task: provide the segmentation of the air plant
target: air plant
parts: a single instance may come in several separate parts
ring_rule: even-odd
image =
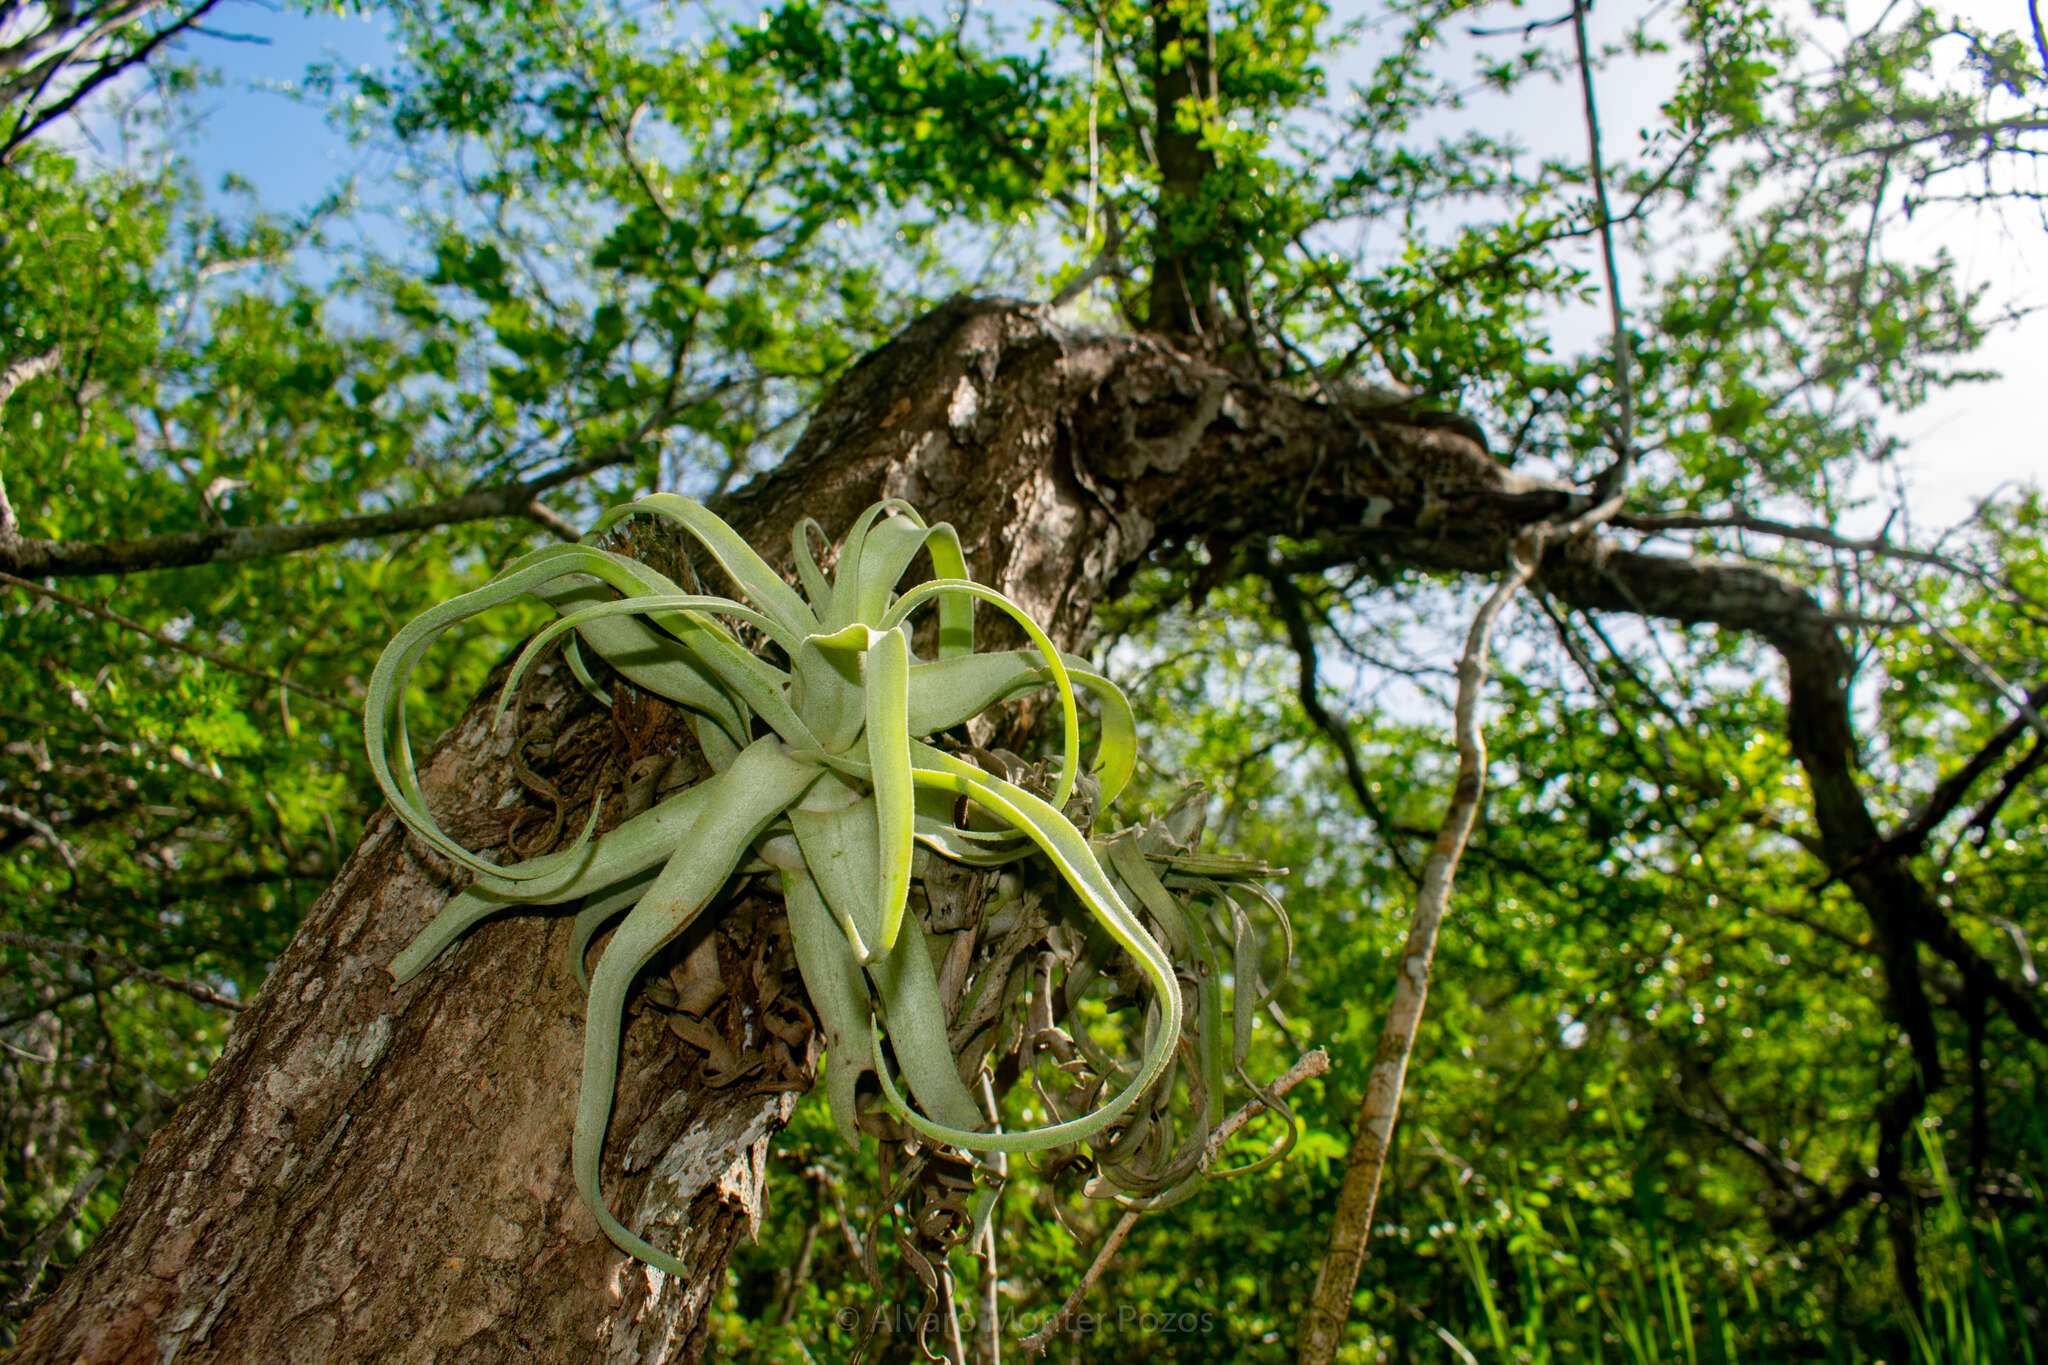
[[[999,592],[970,580],[957,533],[894,500],[868,508],[849,531],[830,579],[812,551],[824,532],[808,518],[794,529],[793,558],[803,591],[791,587],[720,518],[690,499],[660,494],[611,510],[593,527],[592,540],[630,515],[652,515],[680,525],[718,564],[746,600],[687,591],[645,564],[585,543],[547,548],[520,558],[485,586],[430,609],[397,633],[372,674],[365,725],[372,770],[397,813],[426,844],[478,874],[390,965],[400,984],[417,975],[476,923],[510,905],[582,903],[571,938],[571,968],[590,993],[572,1159],[579,1191],[615,1244],[653,1265],[680,1274],[682,1264],[621,1225],[601,1196],[598,1167],[615,1089],[622,1018],[635,975],[718,898],[737,872],[771,872],[781,880],[797,963],[824,1035],[826,1092],[837,1127],[856,1146],[859,1079],[872,1070],[889,1112],[926,1139],[971,1150],[1026,1152],[1096,1140],[1100,1175],[1121,1194],[1165,1202],[1194,1175],[1221,1093],[1219,928],[1234,952],[1233,1065],[1240,1078],[1260,989],[1262,938],[1251,931],[1242,896],[1270,899],[1252,880],[1271,869],[1192,855],[1186,819],[1093,841],[1066,813],[1104,809],[1132,777],[1137,752],[1133,713],[1120,689],[1079,660],[1061,655],[1027,613]],[[448,836],[429,814],[410,751],[402,700],[413,668],[442,631],[525,593],[544,599],[559,615],[522,650],[500,695],[498,719],[523,676],[556,641],[583,686],[608,699],[581,652],[587,648],[629,683],[684,708],[713,774],[596,838],[597,810],[568,849],[510,865],[492,863]],[[1119,951],[1135,969],[1144,1012],[1137,1058],[1119,1061],[1077,1028],[1072,1042],[1101,1080],[1069,1107],[1047,1097],[1056,1121],[1019,1132],[994,1128],[961,1076],[912,884],[934,856],[973,866],[1036,869],[1012,896],[1079,906],[1083,963],[1069,969],[1067,1001]],[[1050,688],[1062,722],[1058,766],[1039,777],[990,753],[973,762],[938,741],[991,707]],[[1198,1109],[1195,1137],[1177,1143],[1152,1113],[1170,1100],[1183,1035],[1197,1060],[1186,1081]],[[976,653],[973,628],[978,604],[1008,615],[1036,648]],[[1098,701],[1100,742],[1084,772],[1077,688]],[[912,621],[928,607],[937,618],[930,659],[912,647]],[[899,581],[922,551],[939,576],[898,592]],[[1188,963],[1196,1008],[1186,1008],[1174,957]],[[586,975],[589,948],[613,920],[620,921]],[[1170,942],[1172,955],[1131,906],[1134,899]],[[749,650],[735,625],[766,643]],[[985,975],[1008,991],[1009,971]]]

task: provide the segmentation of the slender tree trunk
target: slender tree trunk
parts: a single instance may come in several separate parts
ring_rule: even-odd
[[[761,1217],[766,1149],[808,1078],[809,1055],[769,1065],[758,1083],[703,1085],[703,1057],[646,1013],[628,1027],[604,1183],[621,1218],[695,1268],[688,1278],[660,1276],[615,1250],[577,1199],[568,1163],[583,1003],[562,959],[567,923],[519,913],[482,928],[416,982],[395,989],[384,967],[460,883],[381,814],[236,1025],[221,1060],[149,1146],[115,1220],[25,1328],[11,1359],[22,1363],[697,1360],[729,1251]],[[1564,510],[1565,491],[1508,473],[1457,432],[1335,412],[1141,336],[1068,334],[1025,304],[955,300],[920,320],[845,377],[780,470],[719,501],[718,512],[775,559],[799,516],[814,515],[835,535],[876,497],[900,497],[960,528],[974,572],[1030,610],[1064,646],[1084,643],[1093,609],[1155,548],[1199,540],[1224,557],[1305,532],[1327,557],[1491,574],[1521,527]],[[1850,887],[1912,942],[1946,927],[1902,865],[1873,856],[1874,827],[1849,778],[1845,654],[1813,599],[1761,571],[1586,546],[1548,556],[1536,583],[1569,602],[1757,630],[1792,664],[1792,736],[1812,776],[1823,835],[1843,851]],[[592,709],[556,676],[521,700],[525,756],[570,802],[610,801],[643,759],[684,755],[675,716],[648,702]],[[495,682],[435,749],[423,781],[444,826],[477,850],[502,850],[531,803],[488,719]],[[744,1021],[801,996],[775,899],[745,887],[715,926],[730,997],[719,1018],[728,1045],[745,1056],[762,1052]]]
[[[1203,145],[1200,132],[1181,127],[1182,106],[1190,101],[1215,101],[1214,37],[1205,0],[1152,0],[1155,123],[1154,144],[1160,178],[1159,220],[1149,292],[1148,324],[1154,331],[1176,335],[1214,335],[1220,322],[1213,267],[1204,253],[1217,251],[1213,226],[1201,231],[1195,220],[1203,184],[1215,167],[1215,155]]]
[[[1407,1069],[1424,1013],[1440,926],[1448,911],[1457,869],[1477,819],[1485,788],[1486,746],[1480,712],[1493,632],[1504,608],[1526,583],[1540,557],[1540,539],[1524,553],[1519,553],[1470,626],[1458,667],[1454,723],[1459,762],[1455,784],[1419,886],[1394,990],[1354,1125],[1325,1253],[1304,1319],[1298,1355],[1301,1365],[1326,1365],[1334,1359],[1349,1314],[1399,1116]]]

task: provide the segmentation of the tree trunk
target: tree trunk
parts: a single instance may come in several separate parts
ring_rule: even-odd
[[[1158,239],[1154,247],[1147,322],[1152,331],[1172,335],[1214,335],[1221,322],[1213,273],[1213,226],[1197,227],[1201,190],[1215,169],[1215,157],[1198,131],[1181,128],[1181,105],[1190,101],[1215,101],[1214,37],[1205,0],[1152,0],[1152,22],[1154,77],[1154,145],[1160,179]]]
[[[516,914],[482,928],[411,985],[395,988],[384,967],[460,883],[381,813],[234,1029],[222,1058],[147,1151],[115,1220],[23,1331],[15,1361],[646,1361],[701,1358],[729,1250],[761,1217],[765,1156],[816,1059],[803,1053],[724,1089],[703,1084],[703,1055],[644,1012],[628,1027],[604,1181],[621,1219],[695,1268],[686,1282],[627,1259],[601,1233],[575,1193],[569,1161],[583,1006],[563,959],[567,919]],[[1221,561],[1278,533],[1311,538],[1321,554],[1491,574],[1519,526],[1561,510],[1566,491],[1512,475],[1456,431],[1341,413],[1187,356],[1148,336],[1068,334],[1026,304],[957,300],[928,314],[846,376],[782,468],[716,503],[717,511],[779,564],[797,518],[815,515],[835,536],[872,500],[892,495],[959,526],[975,574],[1018,600],[1067,648],[1085,643],[1093,610],[1155,548],[1201,540]],[[1845,853],[1870,850],[1841,789],[1847,775],[1840,644],[1811,599],[1762,572],[1591,548],[1552,555],[1538,584],[1570,601],[1758,629],[1793,660],[1794,733]],[[663,707],[627,699],[611,713],[590,706],[557,674],[534,685],[520,704],[528,755],[569,799],[568,826],[643,760],[680,752],[680,729]],[[530,802],[488,720],[495,681],[437,747],[423,780],[444,826],[477,850],[503,849]],[[735,985],[719,1026],[735,1052],[761,1054],[743,1022],[787,995],[802,999],[775,899],[749,888],[715,920],[724,978]],[[1850,878],[1860,896],[1900,869],[1874,863]]]

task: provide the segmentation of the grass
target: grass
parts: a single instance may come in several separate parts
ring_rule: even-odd
[[[2016,1213],[2002,1219],[1990,1203],[1970,1200],[1952,1173],[1937,1129],[1920,1129],[1922,1210],[1919,1222],[1923,1305],[1916,1315],[1890,1287],[1891,1269],[1881,1252],[1851,1250],[1847,1224],[1826,1268],[1780,1251],[1765,1263],[1752,1250],[1687,1237],[1655,1208],[1561,1208],[1509,1180],[1484,1207],[1475,1207],[1465,1178],[1453,1177],[1431,1240],[1455,1272],[1426,1313],[1409,1308],[1448,1353],[1437,1357],[1470,1365],[1768,1365],[1792,1359],[1846,1365],[2048,1365],[2035,1343],[2048,1293],[2048,1239],[2044,1239],[2041,1190],[2030,1181]],[[2048,1156],[2037,1122],[2036,1145]]]

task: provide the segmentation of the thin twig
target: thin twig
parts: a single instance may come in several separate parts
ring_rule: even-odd
[[[1392,835],[1386,810],[1373,796],[1350,727],[1327,709],[1318,695],[1318,656],[1300,592],[1285,572],[1269,574],[1268,582],[1275,608],[1298,660],[1297,695],[1305,715],[1336,747],[1344,768],[1346,780],[1363,813],[1381,833],[1391,858],[1406,879],[1415,884],[1417,875]]]
[[[88,965],[102,965],[125,976],[146,981],[181,993],[201,1003],[233,1011],[243,1010],[247,1002],[224,995],[198,983],[159,972],[128,959],[94,947],[13,931],[0,930],[0,942],[31,951],[70,958]]]
[[[1993,690],[2016,711],[2026,724],[2044,739],[2048,739],[2048,720],[2032,702],[2026,692],[2005,678],[1964,641],[1919,609],[1906,590],[1879,578],[1878,580],[1915,621],[1956,655],[1967,671]]]
[[[1902,546],[1882,537],[1852,538],[1827,528],[1782,522],[1738,510],[1723,514],[1628,514],[1615,516],[1610,523],[1616,528],[1654,533],[1700,530],[1739,530],[1774,536],[1849,552],[1902,560],[1967,575],[1990,586],[1997,586],[1984,571],[1949,555]]]
[[[524,515],[555,534],[566,543],[579,543],[582,539],[582,533],[573,522],[549,508],[540,499],[536,498],[522,510]]]
[[[1580,71],[1589,148],[1590,170],[1598,212],[1600,237],[1609,298],[1617,406],[1614,436],[1615,462],[1596,482],[1593,501],[1597,504],[1624,502],[1634,462],[1632,356],[1613,237],[1613,221],[1606,188],[1589,45],[1585,21],[1588,0],[1575,0],[1572,17]]]
[[[1994,766],[2031,726],[2024,714],[2003,727],[1958,769],[1943,777],[1903,823],[1883,841],[1889,855],[1898,859],[1915,855],[1927,842],[1936,827],[1954,811],[1978,780]],[[2048,702],[2048,684],[2034,688],[2024,700],[2037,711]],[[2037,738],[2033,749],[2007,777],[2007,783],[2020,768],[2039,761],[2044,741]],[[1972,826],[1966,825],[1958,838]]]
[[[1052,1338],[1062,1332],[1081,1302],[1104,1273],[1145,1209],[1141,1206],[1125,1211],[1057,1313],[1037,1330],[1020,1341],[1020,1349],[1029,1354],[1043,1354]],[[1224,1145],[1269,1105],[1264,1098],[1255,1098],[1234,1111],[1211,1135],[1204,1149],[1202,1162],[1204,1169],[1219,1155]],[[1328,1053],[1319,1047],[1304,1055],[1270,1087],[1270,1094],[1277,1098],[1306,1080],[1326,1074],[1331,1065]]]
[[[1049,301],[1049,306],[1056,309],[1065,306],[1081,296],[1096,281],[1118,268],[1123,237],[1120,218],[1111,206],[1103,205],[1104,244],[1090,261],[1076,276],[1053,295]]]
[[[0,814],[45,840],[65,865],[75,882],[78,876],[78,861],[75,853],[54,827],[20,806],[12,803],[0,803]]]
[[[192,10],[154,32],[137,46],[117,55],[103,48],[92,60],[97,63],[92,72],[59,99],[38,109],[37,101],[57,74],[72,65],[84,65],[76,58],[97,40],[97,35],[48,60],[44,76],[33,93],[21,101],[14,126],[0,146],[0,165],[5,165],[17,149],[44,128],[78,107],[100,86],[130,70],[144,68],[154,49],[198,23],[220,0],[202,0]],[[154,8],[153,4],[138,9]]]
[[[347,703],[316,690],[170,637],[128,617],[41,584],[0,571],[0,582],[24,589],[71,608],[105,620],[142,635],[163,646],[201,659],[232,671],[298,693],[322,704],[336,708],[360,719],[362,712]]]
[[[1939,141],[1961,142],[1994,137],[1999,133],[2048,131],[2048,118],[2030,115],[1934,129],[1907,135],[1879,144],[1842,151],[1829,159],[1838,161],[1854,156],[1882,155],[1890,156],[1928,142]]]
[[[1001,1365],[999,1227],[1002,1187],[1009,1173],[1007,1154],[997,1151],[988,1154],[986,1159],[995,1178],[993,1203],[973,1242],[972,1252],[979,1265],[979,1310],[974,1326],[977,1365]],[[990,1072],[985,1068],[979,1075],[979,1097],[984,1111],[993,1126],[1000,1116]]]

